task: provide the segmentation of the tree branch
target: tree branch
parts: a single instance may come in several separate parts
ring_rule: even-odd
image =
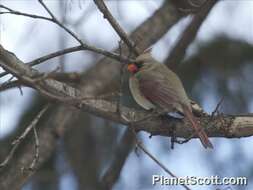
[[[42,63],[53,58],[64,55],[69,53],[81,51],[85,50],[89,50],[105,56],[113,59],[117,61],[120,61],[124,63],[133,62],[135,61],[133,60],[132,60],[125,56],[121,56],[115,53],[111,52],[109,52],[100,48],[98,48],[85,44],[81,45],[68,48],[58,51],[54,52],[38,58],[30,62],[26,63],[27,64],[30,66],[34,66]],[[8,74],[7,72],[3,72],[1,73],[0,74],[0,78]]]
[[[121,107],[122,117],[119,117],[117,111],[117,103],[100,99],[84,98],[79,90],[60,82],[51,79],[35,80],[38,73],[37,71],[22,63],[14,54],[9,52],[0,45],[0,66],[1,66],[20,80],[27,84],[48,98],[58,101],[67,105],[74,106],[81,110],[112,121],[126,125],[133,124],[136,130],[138,131],[142,130],[150,133],[153,135],[171,136],[171,127],[176,126],[175,136],[186,138],[193,134],[189,123],[180,121],[172,118],[170,123],[166,123],[166,128],[164,125],[164,121],[158,116],[150,117],[138,123],[139,119],[147,117],[147,112],[143,111],[138,111],[134,109],[126,107]],[[244,116],[220,115],[212,117],[206,114],[201,114],[199,118],[202,127],[206,129],[208,136],[213,137],[244,137],[253,135],[253,118],[251,114]]]
[[[35,128],[38,122],[42,116],[46,111],[48,109],[49,105],[47,105],[41,110],[31,123],[19,137],[14,141],[12,143],[13,146],[10,152],[6,158],[1,164],[0,162],[0,169],[7,166],[12,158],[16,150],[20,144],[27,136],[30,132],[31,130],[35,130],[34,131],[36,142],[36,144],[38,144],[38,140],[37,133]],[[36,163],[34,162],[32,162],[32,168],[34,168]]]
[[[37,128],[38,132],[38,135],[35,140],[35,146],[37,146],[39,141],[41,143],[39,147],[40,149],[38,153],[37,147],[34,154],[34,144],[32,140],[32,134],[28,135],[24,133],[31,131],[34,125],[39,125],[43,122],[40,118],[44,112],[44,108],[39,114],[33,121],[26,130],[21,136],[25,135],[23,136],[26,138],[22,140],[22,147],[21,144],[15,152],[15,157],[14,155],[7,166],[0,169],[0,189],[3,190],[13,189],[14,190],[20,189],[26,180],[34,173],[35,169],[39,167],[42,163],[42,161],[50,157],[50,152],[54,150],[54,145],[56,142],[54,133],[52,133],[52,125],[42,129],[39,127]],[[29,170],[29,167],[32,167],[31,170]],[[45,122],[48,124],[48,121],[44,121]],[[40,153],[39,157],[36,156]]]
[[[45,4],[42,0],[38,0],[38,1],[47,12],[51,17],[50,21],[51,19],[51,21],[59,26],[72,36],[74,38],[82,45],[83,43],[81,39],[72,31],[63,25],[54,15]]]
[[[15,81],[10,81],[2,83],[0,86],[0,92],[13,88],[17,87],[21,87],[22,85],[19,80],[13,80]]]
[[[0,4],[0,8],[6,9],[8,11],[0,11],[0,15],[3,14],[1,15],[6,14],[11,14],[23,16],[32,18],[36,19],[40,19],[50,21],[52,20],[49,18],[38,15],[25,13],[18,11],[16,11],[5,6]]]
[[[241,137],[252,135],[252,130],[253,126],[252,115],[239,116],[229,116],[223,115],[215,117],[210,121],[210,116],[202,115],[198,118],[201,120],[204,127],[207,127],[208,135],[213,136]],[[181,18],[175,11],[175,9],[171,6],[164,5],[149,19],[136,30],[132,35],[136,38],[139,36],[143,36],[143,34],[147,34],[146,38],[141,41],[140,47],[145,49],[159,38],[175,23]],[[32,158],[30,153],[33,146],[26,145],[28,146],[22,147],[22,154],[19,154],[9,168],[0,177],[0,181],[4,181],[6,183],[0,185],[0,189],[6,190],[12,187],[12,189],[19,189],[20,187],[28,178],[30,176],[20,172],[20,167],[31,162]],[[114,79],[117,74],[118,64],[113,63],[104,65],[109,58],[105,58],[94,68],[88,71],[89,73],[85,78],[93,77],[92,78],[95,82],[92,86],[87,83],[83,83],[87,93],[87,95],[94,95],[103,88],[106,88],[107,84],[110,84]],[[47,125],[51,125],[58,120],[57,114],[64,114],[66,120],[66,112],[71,110],[68,108],[64,109],[58,110],[52,114],[52,123],[48,122],[41,127],[41,131],[38,132],[41,144],[40,147],[41,152],[38,164],[41,165],[49,156],[53,152],[55,145],[55,136],[51,128],[49,130]],[[155,117],[141,123],[137,123],[134,127],[138,130],[144,130],[151,133],[170,136],[168,128],[175,125],[180,128],[176,129],[176,135],[182,135],[182,137],[187,137],[191,134],[180,121],[172,121],[168,123],[168,127],[164,125],[160,117]],[[84,110],[91,113],[96,108],[99,110],[109,111],[108,110],[112,111],[118,107],[111,102],[102,100],[98,101],[94,100],[89,102],[94,108],[90,110]],[[123,107],[124,118],[122,122],[128,124],[132,118],[134,122],[139,117],[146,116],[147,112],[139,112],[133,109]],[[104,118],[112,118],[113,121],[120,122],[119,118],[108,116],[105,113]],[[103,74],[107,68],[113,74],[104,76]],[[153,27],[156,22],[161,23],[159,29]],[[30,71],[26,73],[26,68],[23,70],[18,67],[18,70],[30,75]],[[1,47],[0,54],[10,53],[5,51]],[[14,59],[15,63],[23,64]],[[0,61],[2,66],[7,64]],[[10,70],[11,68],[15,74],[15,69],[8,67]],[[56,84],[53,79],[51,85]],[[68,86],[67,87],[66,91],[71,91]],[[65,122],[61,120],[61,126]],[[208,127],[212,125],[212,130]],[[206,118],[207,123],[203,122]],[[51,89],[49,94],[52,94]],[[109,112],[113,115],[114,113]],[[85,107],[87,109],[86,104]]]
[[[130,50],[132,50],[137,56],[140,53],[137,48],[134,44],[129,38],[126,33],[121,27],[118,22],[114,18],[107,7],[103,0],[94,0],[94,1],[98,8],[102,13],[104,16],[104,18],[106,18],[117,33],[124,42],[126,43]]]
[[[40,19],[49,21],[57,25],[67,32],[68,33],[75,39],[80,43],[80,45],[75,47],[67,48],[63,50],[55,52],[51,54],[44,56],[33,61],[28,63],[28,64],[33,66],[41,63],[45,61],[53,58],[59,56],[69,53],[77,51],[86,50],[92,51],[99,54],[109,57],[118,61],[125,62],[133,61],[134,60],[129,60],[129,58],[122,56],[117,55],[119,54],[112,53],[108,51],[89,45],[83,42],[76,34],[61,23],[53,14],[45,4],[42,0],[38,0],[39,2],[48,13],[51,17],[52,18],[49,18],[37,15],[24,13],[17,11],[16,11],[5,6],[0,4],[0,8],[2,8],[8,10],[8,12],[0,12],[0,14],[11,14],[24,16],[32,18]],[[0,77],[2,77],[6,75],[8,73],[4,72],[0,73]]]
[[[138,47],[142,51],[160,39],[182,16],[174,6],[167,1],[149,18],[134,30],[130,36],[133,41],[138,42]],[[54,151],[56,144],[54,131],[53,131],[51,125],[55,128],[61,127],[62,134],[66,129],[69,123],[74,122],[73,111],[68,107],[60,106],[56,106],[56,109],[50,115],[51,119],[40,125],[38,133],[40,141],[40,154],[39,165],[45,162]],[[109,58],[105,57],[98,62],[95,67],[88,70],[82,77],[82,92],[90,96],[94,96],[99,94],[107,88],[107,87],[112,85],[112,83],[119,74],[119,64],[115,61]],[[20,166],[30,162],[31,158],[27,156],[31,155],[32,146],[26,145],[28,146],[22,146],[20,153],[11,164],[7,171],[4,171],[4,174],[0,176],[0,181],[5,181],[5,186],[1,184],[0,189],[7,190],[11,187],[14,189],[19,189],[25,181],[27,181],[30,176],[25,173],[20,174],[18,171]],[[93,83],[88,82],[92,79]]]

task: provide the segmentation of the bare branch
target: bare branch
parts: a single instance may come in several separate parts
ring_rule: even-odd
[[[71,47],[72,48],[67,48],[63,50],[57,51],[53,53],[43,56],[28,63],[27,64],[31,66],[37,65],[43,62],[56,57],[69,53],[76,52],[76,51],[89,50],[105,56],[106,56],[115,60],[125,62],[133,61],[135,60],[131,60],[126,57],[123,56],[123,57],[115,53],[111,52],[109,52],[100,48],[98,48],[84,44],[83,45]]]
[[[117,53],[109,52],[107,51],[102,49],[91,46],[84,44],[83,45],[71,47],[72,48],[68,48],[58,51],[54,52],[36,59],[30,62],[26,63],[27,64],[30,66],[34,66],[42,63],[53,58],[64,55],[69,53],[81,51],[85,50],[89,50],[116,60],[121,62],[122,63],[134,62],[134,60],[132,60],[125,56],[116,54]],[[0,73],[0,78],[8,74],[9,73],[5,71],[5,72]]]
[[[104,55],[116,60],[125,62],[129,62],[129,59],[125,58],[124,56],[120,58],[120,56],[114,53],[109,52],[100,48],[97,48],[93,46],[91,46],[85,43],[72,31],[66,27],[58,20],[44,3],[42,0],[38,0],[39,2],[48,13],[51,17],[52,18],[49,18],[37,15],[24,13],[17,11],[11,9],[3,5],[0,5],[0,8],[4,8],[10,12],[0,12],[0,14],[7,14],[5,13],[11,14],[20,15],[33,18],[41,19],[45,20],[50,21],[56,24],[60,27],[62,28],[80,43],[82,45],[69,48],[59,51],[53,53],[42,57],[35,60],[27,64],[33,65],[31,66],[36,65],[53,58],[59,56],[69,53],[77,51],[86,50],[92,51],[96,53]],[[8,74],[7,72],[2,72],[4,73],[0,73],[0,77],[2,77]]]
[[[16,150],[22,141],[25,139],[32,129],[35,129],[35,127],[42,116],[46,111],[48,109],[49,105],[47,105],[41,110],[31,123],[19,137],[15,140],[14,140],[12,144],[13,146],[10,152],[3,162],[0,165],[0,169],[7,166],[12,158]],[[36,138],[35,142],[36,146],[38,145],[37,138],[38,140],[37,134],[36,132]],[[32,163],[31,167],[32,165],[33,169],[36,163]],[[37,153],[36,154],[37,156]]]
[[[175,178],[179,178],[173,174],[169,169],[154,156],[150,153],[142,143],[143,142],[141,142],[137,139],[136,138],[136,143],[138,147],[139,148],[152,160],[160,167],[168,174],[173,177]],[[191,190],[187,185],[183,184],[180,184],[187,190]]]
[[[33,126],[33,129],[35,141],[35,146],[34,144],[35,148],[35,151],[34,158],[31,164],[28,169],[31,170],[32,170],[36,169],[36,165],[39,159],[39,139],[38,134],[36,128],[36,126]]]
[[[11,14],[23,16],[30,17],[36,19],[40,19],[49,21],[53,21],[49,18],[38,15],[25,13],[17,11],[16,11],[5,6],[1,4],[0,3],[0,8],[2,8],[7,10],[9,11],[0,11],[0,15],[3,14]]]
[[[142,51],[153,44],[163,36],[182,16],[174,6],[166,0],[165,2],[151,17],[147,19],[132,32],[130,38],[137,42],[139,41],[138,45],[141,51]],[[39,138],[41,143],[40,148],[40,152],[41,152],[38,164],[39,165],[43,164],[50,156],[54,152],[56,145],[56,141],[57,139],[53,131],[61,128],[61,134],[64,134],[67,127],[71,123],[76,122],[75,118],[76,112],[69,109],[69,107],[59,105],[55,107],[55,111],[51,115],[50,121],[41,124],[39,134]],[[82,78],[88,79],[90,80],[82,80],[82,88],[88,96],[95,96],[102,93],[100,92],[110,86],[117,76],[120,64],[110,58],[104,57],[93,67],[86,71]],[[22,185],[32,175],[25,173],[19,173],[19,165],[29,165],[32,159],[31,155],[32,145],[27,145],[21,148],[20,153],[9,167],[5,171],[1,172],[0,181],[5,182],[0,184],[0,189],[7,190],[11,188],[14,189],[20,189]],[[128,110],[130,114],[126,114],[133,117],[135,114],[131,114],[133,110]],[[110,71],[110,75],[105,75],[106,71]],[[158,127],[158,126],[153,125],[154,129]],[[66,115],[66,111],[68,111],[69,115]],[[145,39],[141,37],[145,35]],[[89,81],[93,81],[92,85]],[[141,117],[142,115],[135,115]],[[155,24],[158,27],[154,27]],[[125,48],[124,53],[125,55]]]
[[[18,80],[13,80],[15,81],[4,82],[4,83],[0,85],[0,92],[7,90],[12,88],[19,87],[22,85],[20,81]]]
[[[143,130],[152,134],[153,135],[158,135],[171,136],[171,127],[176,126],[175,136],[186,138],[190,136],[193,132],[188,122],[183,122],[173,119],[168,123],[168,127],[163,127],[164,123],[159,116],[154,116],[139,122],[140,118],[144,118],[147,116],[147,112],[143,111],[138,111],[134,109],[122,106],[121,109],[122,114],[120,118],[117,112],[117,103],[100,99],[98,100],[90,98],[85,98],[79,90],[57,81],[51,79],[39,80],[35,80],[38,73],[36,70],[30,68],[21,61],[13,54],[7,51],[0,46],[0,66],[1,66],[16,77],[36,90],[46,97],[68,105],[74,106],[83,111],[123,124],[128,125],[134,123],[134,126],[137,131]],[[201,125],[205,129],[208,136],[213,137],[244,137],[253,135],[253,119],[252,115],[241,116],[221,115],[217,115],[210,120],[210,115],[202,114],[197,118],[201,121]]]
[[[57,19],[56,18],[46,5],[44,3],[42,0],[38,0],[39,2],[44,8],[51,17],[53,20],[57,21]]]
[[[83,43],[81,39],[72,31],[63,25],[54,15],[44,3],[42,0],[38,0],[40,4],[41,4],[51,17],[51,21],[53,22],[62,28],[74,38],[82,45],[83,45]]]
[[[68,28],[63,25],[54,15],[45,4],[42,0],[38,0],[40,4],[41,4],[51,17],[51,21],[58,25],[58,26],[62,28],[74,38],[81,44],[81,48],[84,49],[90,50],[104,55],[115,59],[119,61],[122,60],[123,62],[127,62],[128,60],[129,59],[124,59],[124,56],[123,58],[113,53],[97,48],[90,46],[86,44],[72,31]]]
[[[114,17],[112,15],[109,10],[105,4],[103,0],[94,0],[95,3],[101,12],[103,13],[104,17],[105,18],[106,18],[117,33],[120,37],[128,46],[135,54],[136,55],[138,55],[140,53],[137,48],[134,44],[129,38],[126,33],[121,27]]]
[[[153,154],[149,152],[142,142],[137,139],[137,136],[134,130],[135,129],[131,127],[125,131],[124,135],[121,140],[119,144],[119,145],[114,153],[114,158],[111,164],[102,178],[101,183],[103,189],[112,189],[113,186],[117,180],[120,174],[120,172],[129,153],[132,149],[134,142],[136,143],[137,147],[141,149],[147,156],[157,164],[167,173],[173,177],[177,178],[169,169],[156,158]],[[191,189],[185,185],[181,185],[187,190]]]

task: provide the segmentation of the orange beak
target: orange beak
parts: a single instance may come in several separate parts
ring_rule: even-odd
[[[127,65],[129,66],[127,67],[128,71],[132,73],[136,73],[138,71],[138,67],[134,64],[132,63]]]

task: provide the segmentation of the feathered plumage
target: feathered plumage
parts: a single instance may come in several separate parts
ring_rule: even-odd
[[[207,148],[207,147],[211,148],[213,147],[206,134],[201,128],[192,113],[190,102],[185,91],[183,86],[178,76],[164,65],[160,63],[153,58],[149,52],[147,52],[137,57],[135,65],[136,65],[136,68],[132,68],[134,72],[129,81],[129,86],[132,94],[136,102],[145,109],[156,109],[161,110],[164,112],[173,112],[178,111],[184,114],[191,124],[193,128],[197,133],[204,147]]]

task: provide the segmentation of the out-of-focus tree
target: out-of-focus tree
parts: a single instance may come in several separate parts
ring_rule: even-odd
[[[0,87],[0,91],[4,96],[9,93],[13,96],[17,94],[17,88],[22,93],[30,93],[24,85],[36,89],[23,111],[13,131],[0,139],[0,159],[5,160],[16,145],[11,142],[19,137],[35,119],[46,104],[52,104],[39,119],[35,131],[28,134],[17,147],[7,164],[2,165],[0,169],[0,189],[87,189],[162,189],[162,186],[153,186],[150,179],[153,174],[161,173],[162,169],[149,163],[146,159],[147,155],[134,148],[136,144],[135,137],[129,127],[122,126],[122,120],[117,120],[115,115],[107,116],[105,112],[100,113],[95,104],[83,111],[73,107],[80,99],[68,100],[63,97],[57,99],[58,93],[47,89],[41,90],[37,85],[44,80],[52,80],[66,84],[66,89],[75,88],[87,97],[100,99],[127,107],[131,107],[135,110],[141,110],[135,103],[130,95],[127,84],[128,77],[122,65],[123,59],[133,60],[138,53],[153,45],[153,50],[166,58],[164,62],[178,74],[182,80],[189,96],[210,112],[223,97],[223,100],[215,116],[219,117],[230,118],[230,114],[240,114],[252,112],[252,89],[253,79],[252,75],[253,49],[252,42],[220,34],[206,41],[198,40],[198,31],[208,23],[215,11],[216,7],[228,2],[218,2],[214,0],[146,1],[119,1],[105,2],[109,7],[107,14],[111,11],[116,19],[130,35],[124,37],[124,32],[119,30],[109,15],[103,15],[110,23],[104,21],[110,28],[94,24],[101,21],[96,17],[102,17],[100,10],[94,5],[103,2],[99,0],[91,1],[57,1],[51,4],[47,1],[39,0],[36,5],[46,12],[45,16],[34,16],[44,14],[16,11],[19,7],[9,5],[6,1],[0,2],[0,19],[3,20],[11,16],[18,18],[24,16],[47,20],[45,21],[38,20],[30,25],[48,21],[60,28],[55,36],[44,36],[45,43],[38,48],[36,43],[30,46],[36,47],[36,53],[32,47],[27,53],[29,58],[41,51],[51,53],[55,51],[54,43],[61,49],[65,49],[76,42],[80,45],[65,52],[59,52],[59,57],[51,54],[53,59],[49,59],[45,56],[29,65],[28,73],[15,73],[15,68],[2,67],[4,71],[0,75],[3,80]],[[213,140],[215,149],[210,152],[204,153],[199,145],[191,142],[178,146],[173,150],[169,150],[170,142],[164,137],[154,137],[150,140],[146,138],[147,134],[142,134],[137,136],[153,152],[157,153],[159,159],[165,158],[169,167],[173,163],[173,171],[179,175],[192,175],[209,174],[223,176],[247,176],[249,184],[253,177],[250,151],[247,145],[251,143],[248,137],[242,143],[231,140]],[[190,163],[200,159],[209,166],[196,174]],[[49,63],[33,67],[42,72],[33,74],[36,81],[29,82],[21,77],[31,74],[30,68],[45,61]],[[142,22],[130,18],[138,12],[131,13],[133,7],[144,13],[149,11],[149,17],[143,18]],[[208,134],[215,136],[228,136],[232,134],[217,130],[214,132],[208,128]],[[178,155],[185,162],[190,162],[186,169],[177,160]],[[13,52],[19,57],[17,53],[31,48],[22,48],[23,44],[17,44],[18,52]],[[189,158],[189,150],[197,149],[199,156],[193,155]],[[180,33],[178,40],[174,40],[173,29]],[[104,50],[111,49],[118,45],[119,38],[123,44],[113,51]],[[243,137],[252,135],[252,130],[248,129],[249,133],[236,136]],[[8,53],[3,50],[6,44],[2,44],[0,56]],[[166,43],[168,37],[176,42],[172,45]],[[5,72],[12,74],[15,78],[8,79]],[[31,39],[27,29],[24,39]],[[39,27],[40,32],[46,32],[47,28]],[[249,189],[245,186],[237,186],[236,189]],[[170,47],[170,54],[167,47],[160,47],[163,43]],[[28,5],[27,1],[21,1],[21,5]],[[76,51],[80,53],[73,55],[67,53]],[[224,148],[228,152],[223,156],[216,156],[224,153]],[[0,58],[0,62],[7,62],[6,59]],[[188,21],[186,26],[182,27],[182,23]],[[35,168],[29,168],[35,161]],[[83,63],[90,65],[84,69]],[[172,136],[165,133],[160,133],[164,136]],[[14,30],[9,36],[16,35]],[[183,188],[172,186],[171,189]],[[58,66],[53,70],[51,65]],[[119,92],[123,92],[122,96],[118,96]],[[36,140],[40,141],[36,147]],[[99,53],[106,57],[101,58]],[[222,189],[227,186],[218,186]],[[99,36],[93,36],[98,32]]]

